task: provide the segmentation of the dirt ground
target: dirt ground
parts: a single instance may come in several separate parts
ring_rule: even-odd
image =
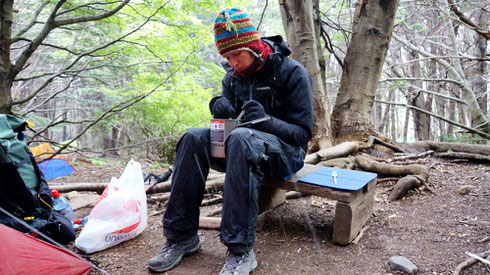
[[[429,186],[435,190],[436,196],[425,190],[415,190],[401,200],[393,202],[386,201],[394,182],[379,182],[377,187],[374,213],[365,226],[366,230],[357,243],[339,247],[332,242],[333,219],[335,202],[312,196],[289,200],[284,204],[262,215],[263,226],[257,233],[255,249],[259,263],[256,274],[404,274],[390,269],[388,259],[393,256],[403,256],[411,260],[419,269],[418,274],[451,274],[457,265],[469,258],[464,252],[480,253],[490,249],[490,165],[479,163],[455,163],[432,158],[425,164],[431,167]],[[138,237],[106,250],[86,255],[71,245],[67,246],[111,274],[149,274],[146,265],[147,261],[162,248],[164,241],[161,222],[164,206],[159,203],[148,203],[148,226]],[[224,262],[226,249],[219,241],[219,232],[215,230],[198,230],[203,246],[198,254],[184,258],[181,264],[166,274],[218,274]],[[125,165],[112,164],[97,166],[78,165],[79,172],[67,177],[54,180],[50,184],[82,182],[109,182],[112,176],[119,177]],[[465,270],[460,274],[489,274],[482,263],[478,262]],[[144,172],[162,173],[163,171],[153,170],[150,165],[142,162]],[[472,186],[471,191],[466,195],[459,194],[458,190],[464,186]],[[87,214],[91,210],[86,208],[75,212],[79,217]],[[200,210],[203,214],[221,205],[213,205]]]

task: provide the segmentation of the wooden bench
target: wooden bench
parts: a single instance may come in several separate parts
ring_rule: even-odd
[[[286,180],[265,180],[263,181],[259,197],[259,207],[261,212],[284,203],[285,199],[285,190],[292,191],[297,191],[303,194],[313,195],[326,198],[337,201],[335,209],[335,213],[332,239],[334,243],[341,245],[348,245],[358,234],[373,212],[376,183],[377,178],[372,179],[368,184],[358,191],[344,191],[300,182],[297,180],[323,167],[319,166],[305,164],[305,166],[294,175]]]

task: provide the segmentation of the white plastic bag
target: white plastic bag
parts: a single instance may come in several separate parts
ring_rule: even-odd
[[[105,249],[116,245],[124,241],[130,240],[140,234],[147,227],[147,207],[146,196],[141,166],[138,162],[131,160],[127,165],[123,173],[119,179],[113,178],[88,216],[88,220],[75,242],[76,247],[86,253],[91,253]]]

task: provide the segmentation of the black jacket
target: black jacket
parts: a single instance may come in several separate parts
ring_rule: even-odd
[[[291,51],[281,36],[274,36],[262,38],[272,49],[274,53],[268,55],[263,66],[249,78],[245,78],[233,75],[234,70],[227,62],[223,63],[226,73],[222,81],[222,96],[226,97],[234,107],[236,111],[235,118],[240,113],[243,103],[248,100],[253,99],[262,104],[266,112],[272,119],[261,123],[253,124],[253,128],[273,134],[282,140],[292,145],[304,147],[310,139],[312,134],[313,120],[312,91],[312,81],[305,68],[296,61],[288,57]],[[213,98],[210,105],[212,111],[212,106],[217,98]]]

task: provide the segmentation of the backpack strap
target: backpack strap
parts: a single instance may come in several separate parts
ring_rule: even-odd
[[[22,166],[28,161],[30,160],[30,156],[28,154],[28,156],[24,158],[24,159],[17,163],[16,164],[14,163],[17,168],[21,167]]]

